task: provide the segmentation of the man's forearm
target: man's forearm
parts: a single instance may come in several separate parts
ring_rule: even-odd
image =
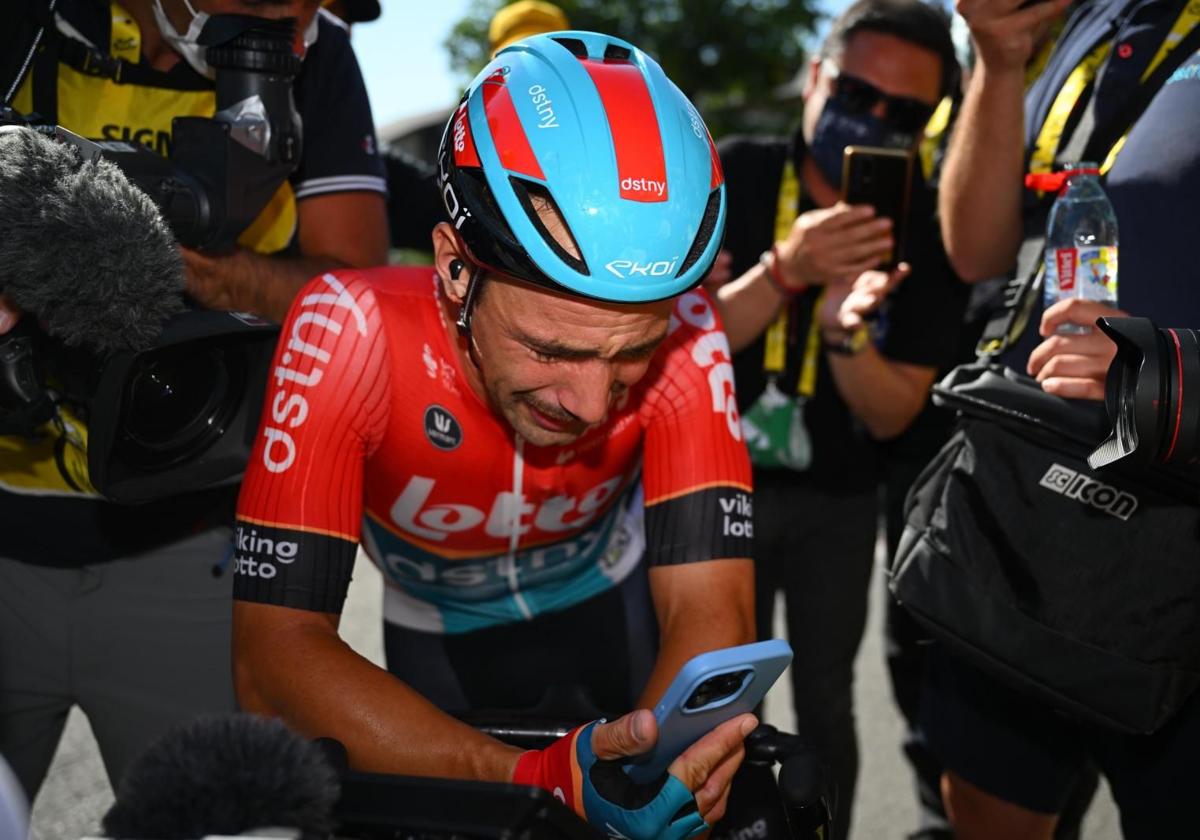
[[[936,372],[933,368],[896,362],[880,354],[873,344],[869,344],[860,353],[849,355],[827,352],[830,367],[838,392],[853,414],[862,421],[873,438],[880,440],[892,439],[906,431],[923,407]]]
[[[243,247],[229,254],[213,256],[185,250],[185,258],[188,268],[188,290],[192,297],[207,308],[249,312],[276,322],[282,322],[296,294],[309,279],[323,272],[344,267],[343,263],[327,257],[286,257],[261,255]]]
[[[972,78],[952,136],[939,187],[939,210],[946,251],[956,272],[968,283],[1008,273],[1020,246],[1024,148],[1024,73],[1017,68],[991,72],[981,64]]]
[[[500,743],[438,710],[411,688],[353,652],[331,629],[305,625],[274,636],[260,627],[238,631],[236,616],[243,604],[235,604],[235,678],[240,706],[247,711],[280,717],[292,728],[309,737],[332,737],[346,745],[353,768],[367,771],[509,782],[520,750]]]
[[[765,265],[757,264],[734,280],[724,285],[717,291],[715,299],[732,352],[737,353],[749,346],[774,320],[785,300],[767,277]]]

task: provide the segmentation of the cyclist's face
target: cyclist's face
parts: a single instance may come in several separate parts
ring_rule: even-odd
[[[472,325],[484,388],[491,402],[520,436],[536,446],[569,444],[606,419],[632,385],[646,373],[652,357],[666,335],[672,301],[640,305],[610,305],[567,297],[505,280],[488,278],[478,301]]]

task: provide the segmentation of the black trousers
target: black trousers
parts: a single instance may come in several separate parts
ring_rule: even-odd
[[[787,633],[794,652],[791,675],[798,734],[806,738],[821,752],[839,789],[834,837],[847,837],[858,768],[858,748],[853,709],[853,665],[864,630],[877,527],[877,496],[874,488],[848,495],[832,495],[808,487],[796,474],[783,471],[755,470],[755,550],[757,620],[759,638],[771,638],[775,592],[784,591]]]

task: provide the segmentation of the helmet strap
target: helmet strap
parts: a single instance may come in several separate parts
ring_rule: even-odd
[[[459,332],[467,341],[468,356],[476,367],[481,369],[471,329],[471,320],[477,297],[487,274],[479,264],[472,264],[465,292],[456,322],[456,326]]]

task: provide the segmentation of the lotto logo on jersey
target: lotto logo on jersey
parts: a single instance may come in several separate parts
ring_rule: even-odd
[[[614,477],[590,489],[580,497],[557,496],[546,499],[539,507],[527,502],[524,496],[508,492],[497,493],[488,511],[465,503],[431,503],[436,483],[435,479],[413,475],[392,506],[390,513],[392,521],[407,532],[430,541],[443,542],[450,535],[474,530],[482,526],[488,537],[507,538],[515,530],[522,535],[534,529],[553,535],[583,528],[611,501],[623,481],[623,476]]]

